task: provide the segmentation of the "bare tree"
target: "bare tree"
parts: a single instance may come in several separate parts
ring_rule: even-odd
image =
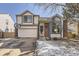
[[[63,13],[64,18],[68,19],[72,18],[76,16],[78,17],[79,13],[79,4],[77,3],[62,3],[64,4],[60,3],[38,3],[40,4],[35,4],[43,8],[45,12],[46,11],[49,10],[49,13],[53,13],[54,9],[56,11],[60,9],[57,9],[61,6],[63,10],[62,15]]]
[[[50,15],[51,14],[54,12],[58,11],[60,6],[64,7],[65,5],[65,4],[53,3],[40,3],[38,4],[34,4],[38,6],[39,6],[39,7],[44,9],[44,13],[45,11],[49,11]]]
[[[63,8],[64,12],[63,13],[64,16],[68,18],[78,17],[79,13],[79,4],[77,3],[68,3],[67,2],[66,7]]]

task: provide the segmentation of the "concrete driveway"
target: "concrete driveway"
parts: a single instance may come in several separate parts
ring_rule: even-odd
[[[34,51],[33,43],[37,40],[35,39],[24,39],[20,38],[22,39],[9,38],[0,38],[0,57],[2,55],[3,56],[7,56],[5,55],[12,56],[19,56],[17,55],[22,56],[29,55],[33,55],[33,49]]]

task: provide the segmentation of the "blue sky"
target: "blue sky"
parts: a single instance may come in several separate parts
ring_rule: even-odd
[[[0,3],[0,13],[7,13],[11,15],[15,23],[16,21],[16,14],[22,13],[24,11],[28,10],[37,15],[39,15],[43,17],[47,17],[52,16],[56,14],[61,14],[62,12],[61,8],[60,7],[58,11],[53,11],[53,13],[51,14],[46,11],[44,12],[43,8],[41,8],[38,6],[35,5],[37,4],[29,3],[30,4],[26,3]],[[48,10],[50,10],[49,8]]]

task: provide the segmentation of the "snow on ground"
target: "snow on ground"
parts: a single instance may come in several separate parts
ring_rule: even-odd
[[[22,39],[8,38],[0,38],[0,56],[28,56],[26,55],[31,56],[32,56],[34,52],[33,51],[34,47],[33,49],[33,42],[36,40],[32,39]]]
[[[79,43],[79,42],[68,41],[64,41],[60,40],[56,41],[52,40],[54,41],[39,41],[38,39],[37,44],[37,51],[36,52],[38,56],[78,56],[79,54],[79,45],[78,47]]]
[[[56,40],[46,41],[47,40],[42,41],[38,40],[37,41],[36,46],[37,46],[35,51],[37,52],[34,54],[34,49],[35,49],[33,45],[33,41],[34,43],[36,40],[32,39],[18,39],[12,38],[14,39],[10,38],[8,39],[0,39],[0,56],[25,56],[29,55],[34,56],[32,55],[45,56],[79,56],[79,41],[73,42],[75,41],[63,40],[58,40],[54,41]]]

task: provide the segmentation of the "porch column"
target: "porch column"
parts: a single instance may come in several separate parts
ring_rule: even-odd
[[[63,37],[66,38],[67,38],[68,35],[67,30],[67,20],[64,20],[63,23]]]

